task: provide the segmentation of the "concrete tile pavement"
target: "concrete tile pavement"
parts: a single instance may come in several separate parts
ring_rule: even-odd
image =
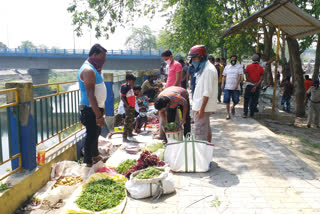
[[[280,143],[274,134],[254,120],[235,117],[228,121],[225,120],[224,110],[220,109],[217,113],[211,116],[211,123],[215,148],[213,161],[217,164],[207,173],[174,173],[176,188],[176,193],[165,196],[155,203],[151,199],[137,200],[129,199],[124,213],[148,213],[152,214],[159,213],[236,213],[260,213],[273,214],[284,213],[288,214],[297,213],[320,213],[320,187],[319,172],[309,166],[302,160]]]

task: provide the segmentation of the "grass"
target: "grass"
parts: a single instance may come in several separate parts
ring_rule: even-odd
[[[300,137],[302,136],[298,137],[295,137],[298,139],[303,143],[312,147],[316,149],[320,149],[320,144],[317,144],[312,142],[308,139],[307,139],[304,137]]]

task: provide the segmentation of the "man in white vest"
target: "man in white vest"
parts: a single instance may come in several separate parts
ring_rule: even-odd
[[[218,74],[216,69],[214,65],[209,62],[207,58],[207,51],[205,45],[194,45],[190,50],[188,56],[192,59],[192,63],[195,69],[196,85],[193,97],[192,108],[194,112],[195,138],[198,140],[202,140],[207,141],[211,143],[212,136],[209,117],[211,113],[215,112],[217,107],[218,83]]]

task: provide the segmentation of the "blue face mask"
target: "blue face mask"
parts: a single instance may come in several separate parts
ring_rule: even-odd
[[[192,60],[192,64],[196,70],[199,66],[200,62],[199,60],[199,62],[193,61]]]

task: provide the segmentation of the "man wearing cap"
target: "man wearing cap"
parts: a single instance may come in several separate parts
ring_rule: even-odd
[[[218,83],[218,74],[216,69],[214,65],[209,62],[207,58],[207,51],[205,45],[194,45],[190,50],[188,56],[192,59],[192,63],[195,69],[196,83],[195,91],[193,96],[192,109],[195,113],[194,115],[195,135],[195,139],[200,140],[207,141],[211,143],[212,136],[209,117],[211,113],[216,111],[217,105],[217,99],[218,89],[217,91]]]
[[[254,116],[255,109],[257,105],[259,96],[260,86],[261,83],[263,79],[264,70],[262,66],[259,65],[259,56],[255,53],[252,57],[252,59],[253,63],[248,65],[245,70],[246,81],[246,85],[244,97],[244,112],[243,117],[246,118],[248,114],[248,106],[250,110],[250,117]]]
[[[307,127],[309,128],[311,127],[312,119],[317,128],[320,128],[319,120],[320,116],[320,95],[319,80],[315,80],[314,82],[313,80],[313,86],[310,87],[306,93],[305,99],[305,103],[307,103],[307,99],[309,95],[311,95],[310,100],[309,106],[308,121]]]

